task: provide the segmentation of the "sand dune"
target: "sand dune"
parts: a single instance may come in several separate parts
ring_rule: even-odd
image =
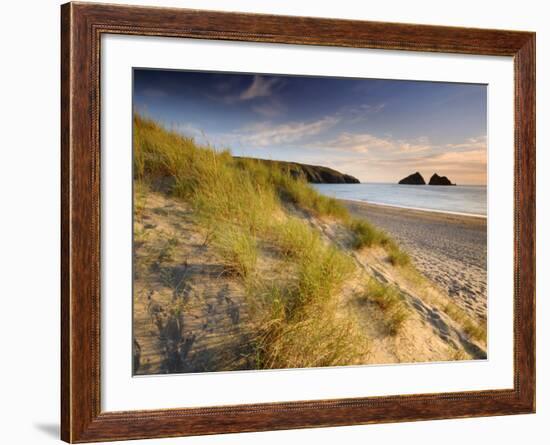
[[[198,227],[189,206],[162,193],[147,193],[135,227],[134,373],[139,374],[240,370],[256,368],[250,351],[254,328],[250,323],[244,289],[236,279],[223,273],[223,266],[208,242],[208,233]],[[388,261],[387,252],[379,246],[354,252],[349,249],[350,233],[340,222],[330,219],[318,219],[296,209],[290,213],[306,222],[321,234],[327,244],[338,245],[356,260],[357,270],[340,291],[335,308],[341,317],[355,317],[369,346],[369,352],[355,364],[406,363],[486,358],[485,345],[464,334],[464,327],[445,312],[448,295],[428,281],[422,285],[406,276],[408,269],[394,268]],[[352,213],[362,213],[394,234],[412,253],[417,264],[438,278],[441,274],[448,280],[453,273],[452,268],[459,264],[466,270],[465,263],[437,257],[422,243],[423,237],[428,238],[432,225],[445,227],[453,233],[462,225],[465,232],[483,224],[457,218],[419,214],[407,211],[405,218],[398,210],[348,202]],[[360,297],[365,278],[371,276],[398,289],[409,310],[409,315],[399,332],[390,335],[385,325],[386,316],[375,303]],[[415,230],[398,232],[396,228],[413,223]],[[467,289],[459,275],[449,282]],[[485,299],[479,293],[479,307],[485,308]],[[447,246],[458,240],[452,239],[443,244]],[[436,264],[440,264],[427,269],[425,264]]]
[[[347,203],[352,213],[338,200],[319,194],[303,179],[274,164],[233,157],[196,144],[195,140],[167,131],[154,122],[135,116],[134,168],[134,288],[133,360],[135,374],[149,374],[318,367],[392,363],[427,362],[486,358],[485,283],[485,221]]]

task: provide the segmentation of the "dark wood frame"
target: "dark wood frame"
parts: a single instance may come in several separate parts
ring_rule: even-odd
[[[61,437],[67,442],[83,442],[329,426],[528,413],[535,412],[535,33],[523,32],[264,15],[82,3],[69,3],[61,6],[61,118],[61,198],[62,202],[61,287],[62,370],[61,389]],[[100,37],[106,33],[350,47],[513,56],[515,71],[515,138],[514,381],[514,389],[296,402],[130,412],[102,412],[100,406],[100,122]]]

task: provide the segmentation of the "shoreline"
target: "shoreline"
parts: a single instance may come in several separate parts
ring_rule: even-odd
[[[411,257],[418,270],[443,289],[455,303],[477,318],[486,319],[487,303],[487,219],[472,216],[405,208],[368,203],[364,201],[341,199],[340,201],[354,217],[364,218],[393,237]]]
[[[487,220],[487,215],[462,212],[456,212],[444,210],[440,210],[424,208],[405,206],[390,204],[383,203],[374,201],[369,201],[358,199],[347,198],[345,199],[332,197],[336,200],[345,202],[347,201],[357,203],[363,203],[374,206],[386,207],[391,208],[408,210],[421,212],[432,213],[444,214],[468,217],[484,219]]]

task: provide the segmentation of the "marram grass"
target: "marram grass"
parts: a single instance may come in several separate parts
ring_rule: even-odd
[[[384,321],[389,333],[393,335],[397,334],[409,316],[410,312],[409,308],[396,288],[392,286],[384,284],[372,277],[366,285],[364,298],[376,304],[381,310],[384,317]]]
[[[193,208],[197,219],[209,234],[206,238],[218,255],[226,273],[232,274],[243,283],[256,329],[254,358],[258,368],[282,368],[341,365],[364,362],[368,351],[368,343],[352,314],[342,315],[338,309],[338,295],[356,267],[350,256],[335,246],[323,240],[319,232],[301,218],[290,215],[289,206],[310,216],[337,219],[353,232],[355,249],[376,245],[384,245],[397,264],[405,264],[397,256],[402,254],[397,245],[384,233],[365,221],[352,219],[344,206],[336,200],[321,195],[302,178],[293,176],[282,166],[268,165],[253,159],[233,158],[229,151],[220,151],[206,145],[200,145],[192,138],[168,131],[154,121],[134,115],[134,172],[136,187],[136,210],[140,213],[141,197],[148,189],[161,190],[185,201]],[[404,312],[397,298],[387,296],[387,291],[374,293],[371,288],[370,295],[380,305],[388,305],[386,312],[391,315],[391,329],[398,329]],[[271,261],[286,266],[287,273],[279,273],[276,278],[264,276],[258,268],[264,246],[271,246],[275,256]],[[167,243],[165,256],[178,245]]]

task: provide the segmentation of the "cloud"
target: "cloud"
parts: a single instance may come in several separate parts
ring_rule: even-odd
[[[329,141],[320,140],[315,143],[307,143],[309,154],[316,150],[315,155],[303,154],[301,158],[308,158],[310,162],[329,166],[357,177],[362,181],[395,182],[414,171],[419,171],[428,179],[435,172],[442,175],[446,175],[459,184],[485,184],[487,177],[487,160],[486,137],[482,136],[451,143],[435,144],[426,137],[421,137],[408,140],[377,136],[367,133],[342,133]]]
[[[385,138],[376,136],[368,133],[352,133],[347,132],[339,134],[339,136],[327,142],[321,142],[316,145],[326,149],[344,151],[350,151],[358,153],[379,152],[383,152],[386,154],[398,152],[403,153],[415,153],[429,150],[433,147],[425,137],[418,138],[410,141],[402,140],[395,140],[389,137]]]
[[[458,143],[446,144],[445,146],[447,149],[473,151],[474,150],[486,150],[487,144],[487,140],[486,136],[480,136],[478,137],[469,138],[463,142]]]
[[[264,147],[302,141],[309,137],[321,134],[340,123],[350,123],[365,119],[366,115],[378,112],[383,108],[385,104],[371,105],[366,104],[355,107],[350,107],[341,109],[333,114],[314,121],[299,121],[280,124],[273,124],[269,122],[264,122],[248,125],[230,135],[229,140],[238,141],[244,144],[259,147]],[[322,143],[312,144],[303,144],[307,147],[342,149],[359,152],[366,151],[366,147],[389,148],[392,143],[368,134],[343,133],[328,143],[324,138]],[[252,110],[261,115],[270,118],[278,115],[285,111],[286,107],[275,97],[271,97],[269,101],[252,106]],[[266,85],[261,83],[253,82],[251,86],[241,95],[266,94]],[[261,75],[254,78],[261,78]]]
[[[281,114],[286,111],[286,107],[278,100],[271,99],[269,102],[252,106],[252,110],[258,114],[264,117],[268,118],[272,118]]]
[[[275,90],[284,85],[284,79],[273,77],[267,77],[259,75],[253,75],[252,83],[239,93],[235,91],[237,85],[234,80],[226,81],[216,84],[214,88],[216,94],[208,93],[205,95],[212,100],[228,104],[232,104],[245,101],[249,101],[260,98],[273,98]]]
[[[249,100],[261,97],[268,97],[272,95],[274,87],[281,84],[281,79],[272,77],[269,78],[258,75],[255,75],[251,85],[238,96],[242,100]]]
[[[363,104],[356,106],[345,107],[340,110],[337,114],[345,119],[348,124],[354,123],[358,123],[366,120],[373,114],[379,113],[384,109],[385,105],[383,102],[378,104]]]
[[[255,147],[265,147],[289,143],[293,143],[318,134],[335,125],[340,120],[333,116],[328,116],[318,120],[309,122],[293,122],[281,124],[273,124],[266,122],[259,123],[246,126],[240,130],[229,135],[229,139],[239,142],[244,145],[249,145]]]
[[[487,153],[485,149],[474,149],[467,151],[444,151],[412,154],[412,156],[405,156],[398,152],[391,153],[388,158],[383,155],[377,156],[366,155],[357,159],[352,159],[344,157],[334,158],[330,163],[337,169],[353,175],[364,181],[396,182],[400,179],[415,171],[420,171],[426,180],[434,173],[448,176],[451,180],[460,184],[485,184],[487,177]],[[469,143],[465,140],[464,144]]]
[[[434,166],[438,166],[448,168],[485,168],[486,162],[486,150],[472,150],[461,152],[445,152],[425,154],[420,156],[416,156],[404,158],[372,159],[367,162],[374,163],[379,166],[390,167],[399,163],[401,166],[422,168]]]

